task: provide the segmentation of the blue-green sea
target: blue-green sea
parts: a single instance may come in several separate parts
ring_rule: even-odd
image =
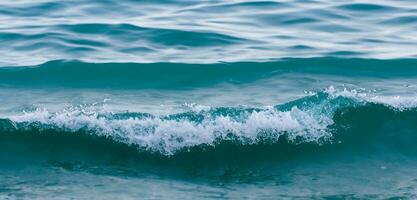
[[[413,0],[334,0],[304,0],[263,1],[251,0],[61,0],[1,0],[0,5],[0,199],[207,199],[417,199],[417,2]]]

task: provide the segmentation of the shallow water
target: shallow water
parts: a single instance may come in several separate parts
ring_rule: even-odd
[[[416,198],[417,180],[416,164],[417,118],[417,25],[417,5],[412,1],[266,1],[107,1],[0,1],[0,159],[0,199],[7,199],[230,199],[356,199]]]

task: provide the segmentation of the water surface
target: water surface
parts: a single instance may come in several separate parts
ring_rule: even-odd
[[[155,1],[43,1],[0,1],[0,199],[202,199],[412,199],[417,197],[416,143],[417,139],[417,7],[414,1],[208,1],[165,0]]]

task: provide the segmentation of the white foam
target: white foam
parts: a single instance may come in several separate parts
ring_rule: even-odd
[[[238,140],[243,144],[252,144],[264,139],[275,141],[284,135],[292,142],[299,139],[303,142],[316,142],[333,137],[328,130],[328,126],[334,124],[332,119],[335,110],[346,104],[335,105],[329,100],[339,97],[354,99],[356,104],[371,102],[384,104],[399,109],[415,108],[417,104],[417,98],[411,97],[389,96],[378,96],[368,92],[344,89],[338,90],[333,87],[329,87],[324,92],[329,95],[329,99],[324,99],[320,103],[300,109],[295,106],[288,111],[279,111],[273,107],[265,107],[259,111],[245,112],[238,116],[230,116],[212,115],[211,107],[194,104],[184,105],[186,111],[205,116],[203,120],[199,122],[193,121],[183,118],[174,119],[161,116],[142,118],[112,119],[110,113],[92,106],[79,106],[58,112],[51,112],[45,109],[40,109],[7,118],[23,125],[35,122],[50,127],[73,132],[82,130],[103,136],[107,136],[119,141],[136,145],[140,147],[170,155],[180,150],[199,145],[215,145],[217,141],[228,140]]]
[[[400,110],[403,110],[417,107],[417,96],[397,96],[399,95],[391,96],[385,96],[377,95],[371,92],[367,91],[361,91],[354,89],[348,90],[350,89],[345,88],[338,90],[331,86],[327,88],[326,87],[325,92],[333,98],[339,97],[343,97],[355,99],[356,101],[365,103],[367,102],[381,104]]]
[[[10,119],[16,122],[31,123],[35,122],[40,123],[67,131],[75,131],[87,129],[97,135],[108,136],[125,143],[137,145],[148,150],[157,151],[168,155],[173,154],[179,150],[203,144],[208,145],[213,145],[219,140],[238,140],[243,144],[257,143],[265,132],[269,140],[276,140],[285,133],[289,140],[294,140],[298,137],[304,141],[312,142],[317,141],[322,138],[326,138],[332,135],[326,131],[326,127],[332,123],[331,119],[324,116],[320,118],[316,118],[308,112],[302,111],[295,107],[289,111],[281,112],[272,108],[257,112],[247,113],[242,119],[237,120],[227,116],[221,116],[213,117],[207,116],[202,122],[198,123],[183,119],[179,120],[170,120],[159,117],[141,119],[137,118],[121,119],[110,119],[97,114],[97,112],[89,113],[82,109],[77,109],[65,110],[61,112],[52,113],[44,109],[38,109],[32,112],[26,112],[21,115],[10,117]]]

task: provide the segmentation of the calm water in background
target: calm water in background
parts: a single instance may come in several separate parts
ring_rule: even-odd
[[[239,198],[276,199],[417,198],[417,62],[417,5],[415,1],[234,1],[128,1],[27,1],[0,1],[0,199],[152,199]]]
[[[401,0],[397,1],[329,1],[212,1],[165,0],[157,1],[108,1],[87,1],[81,0],[56,2],[43,0],[33,1],[2,1],[0,8],[1,53],[2,58],[0,63],[5,66],[14,65],[35,65],[52,60],[73,59],[95,62],[161,62],[202,63],[273,60],[285,57],[312,57],[335,56],[345,57],[388,58],[416,57],[417,33],[416,1]]]

